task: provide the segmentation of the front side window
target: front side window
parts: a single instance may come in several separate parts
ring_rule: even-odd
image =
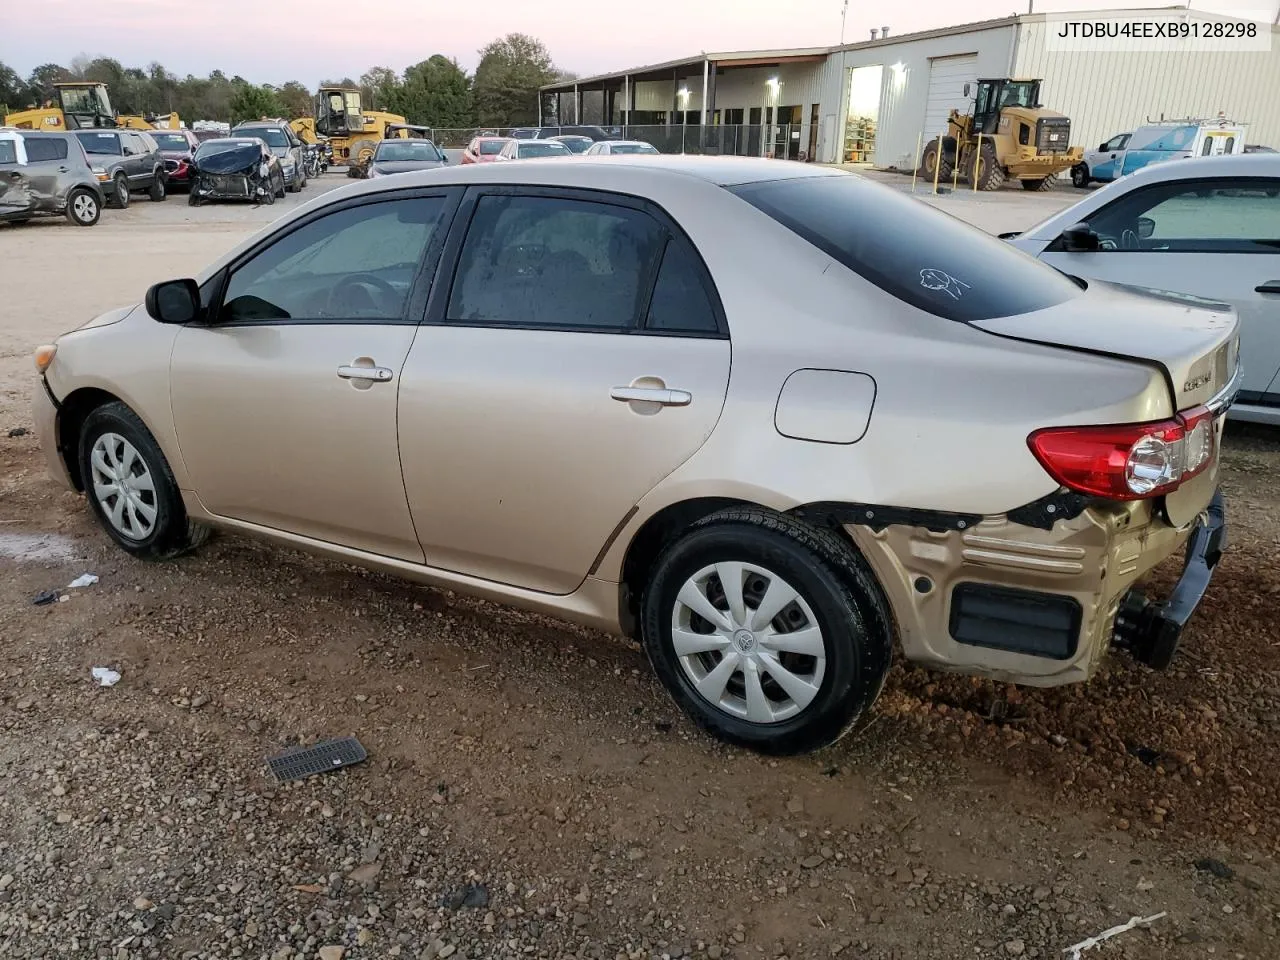
[[[403,319],[418,266],[432,238],[446,202],[442,197],[421,197],[369,203],[328,214],[293,231],[235,270],[229,280],[220,316],[223,322],[351,320],[393,322]]]
[[[543,327],[621,330],[634,327],[665,239],[665,229],[647,214],[631,208],[584,200],[529,196],[484,196],[479,200],[461,252],[446,317],[455,322]]]
[[[974,322],[1046,309],[1081,295],[1081,288],[1068,277],[989,234],[892,189],[851,174],[832,174],[747,184],[726,188],[893,297],[929,313],[958,322]]]
[[[1101,239],[1105,251],[1280,253],[1280,178],[1239,178],[1222,180],[1181,181],[1158,184],[1130,192],[1095,213],[1088,222]]]
[[[60,138],[53,138],[34,137],[25,139],[25,149],[29,163],[43,162],[68,159],[67,143]]]
[[[100,155],[117,156],[121,155],[120,135],[115,133],[89,132],[81,132],[76,134],[86,152],[91,155]]]

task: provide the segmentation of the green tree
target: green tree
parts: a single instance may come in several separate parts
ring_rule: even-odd
[[[25,98],[26,86],[17,72],[4,63],[0,61],[0,120],[2,120],[3,114],[22,109],[25,105]]]
[[[70,78],[70,71],[58,64],[48,63],[35,68],[28,78],[26,96],[29,101],[39,104],[56,99],[55,83]]]
[[[314,111],[313,96],[311,92],[298,81],[288,81],[277,91],[277,95],[283,109],[283,115],[288,118],[293,119],[312,116]]]
[[[256,86],[246,83],[237,85],[230,102],[231,123],[235,123],[267,117],[276,117],[282,112],[281,106],[274,90],[268,86]]]
[[[446,129],[472,126],[475,122],[470,78],[455,60],[438,54],[405,69],[403,82],[392,104],[395,111],[405,116],[408,122]]]
[[[359,85],[362,96],[362,104],[365,109],[385,111],[391,109],[400,89],[400,81],[395,71],[387,67],[373,67],[361,76]]]
[[[473,85],[473,94],[477,120],[482,126],[512,126],[536,122],[538,110],[538,87],[555,80],[556,72],[551,57],[545,46],[535,38],[519,33],[512,33],[487,45],[479,51],[480,59]]]

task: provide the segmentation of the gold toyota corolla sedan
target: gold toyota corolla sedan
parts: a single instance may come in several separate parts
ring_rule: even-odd
[[[316,199],[266,228],[198,276],[154,285],[141,303],[107,313],[37,351],[36,419],[52,475],[84,494],[107,534],[132,555],[165,560],[197,546],[218,527],[640,638],[661,681],[695,721],[724,740],[777,754],[810,750],[834,741],[866,713],[880,691],[894,647],[918,663],[1043,687],[1088,679],[1113,646],[1156,668],[1167,665],[1217,563],[1226,527],[1216,476],[1223,415],[1237,388],[1238,321],[1230,307],[1076,280],[895,190],[840,171],[768,160],[636,156],[447,168],[354,184]],[[1185,572],[1171,596],[1150,600],[1134,587],[1147,570],[1182,549]]]

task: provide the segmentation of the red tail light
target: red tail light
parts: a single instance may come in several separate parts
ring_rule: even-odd
[[[1213,415],[1207,408],[1198,407],[1169,420],[1143,424],[1053,428],[1036,431],[1027,439],[1031,450],[1048,473],[1063,486],[1078,492],[1115,500],[1138,500],[1167,494],[1208,467],[1216,454]]]

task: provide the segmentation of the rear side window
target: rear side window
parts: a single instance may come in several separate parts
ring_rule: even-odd
[[[936,316],[960,322],[974,322],[1046,309],[1081,295],[1080,287],[1061,273],[984,232],[897,191],[848,173],[732,186],[729,190],[895,298]]]
[[[649,306],[645,325],[645,329],[673,333],[716,335],[719,329],[716,313],[703,282],[704,270],[693,251],[681,239],[673,238],[668,241],[658,273]]]
[[[0,140],[0,165],[11,165],[17,163],[16,144],[11,140]]]
[[[28,162],[32,163],[67,159],[68,151],[66,142],[60,138],[24,138]]]
[[[76,134],[87,154],[93,155],[110,155],[117,156],[121,154],[120,140],[117,134],[96,132],[92,133],[87,132]]]

